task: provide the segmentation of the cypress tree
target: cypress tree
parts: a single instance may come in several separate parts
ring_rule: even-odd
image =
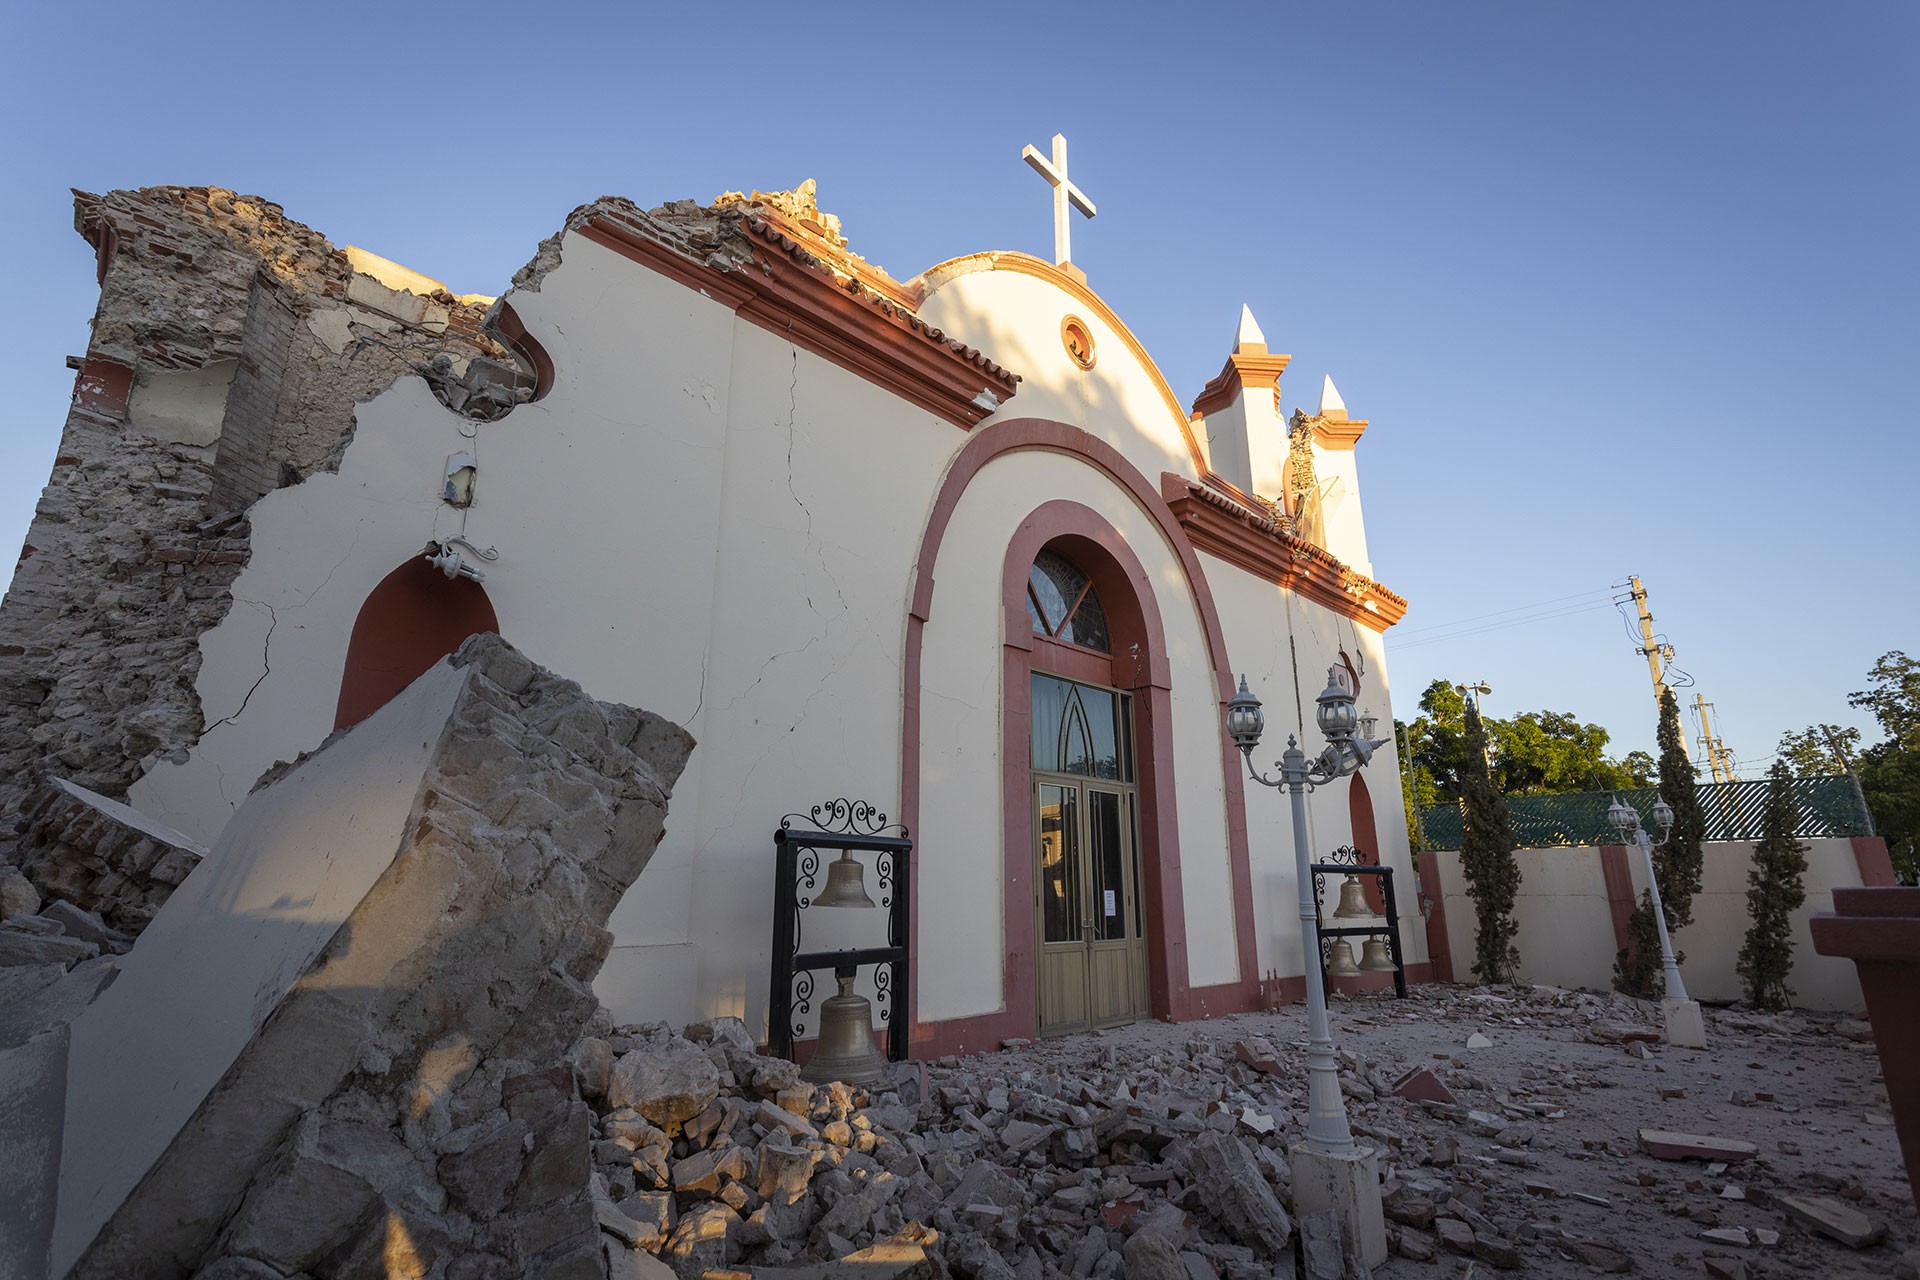
[[[1696,790],[1696,773],[1682,743],[1678,703],[1671,689],[1663,689],[1658,734],[1660,795],[1674,812],[1674,823],[1667,841],[1652,853],[1669,931],[1676,931],[1692,922],[1692,900],[1701,888],[1704,863],[1702,844],[1705,832],[1705,818]]]
[[[1518,929],[1513,913],[1520,877],[1505,802],[1494,786],[1487,761],[1487,736],[1476,705],[1470,698],[1465,706],[1466,766],[1462,787],[1463,835],[1461,847],[1462,870],[1476,907],[1475,959],[1472,969],[1485,983],[1511,982],[1517,971],[1519,956],[1514,941]]]
[[[1638,903],[1628,918],[1628,945],[1617,951],[1614,969],[1614,988],[1624,994],[1646,999],[1658,998],[1663,989],[1660,946],[1650,893],[1643,890]]]
[[[1751,1003],[1760,1008],[1772,1010],[1785,1009],[1793,993],[1786,985],[1794,948],[1790,915],[1805,903],[1804,879],[1807,847],[1795,841],[1793,833],[1798,821],[1786,762],[1777,760],[1770,771],[1770,784],[1762,825],[1762,838],[1755,846],[1748,874],[1748,907],[1751,923],[1736,965]]]

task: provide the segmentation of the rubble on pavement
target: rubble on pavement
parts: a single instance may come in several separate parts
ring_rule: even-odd
[[[593,1112],[594,1195],[601,1231],[616,1261],[643,1254],[687,1280],[738,1274],[792,1276],[882,1245],[905,1273],[992,1280],[1092,1277],[1096,1280],[1265,1280],[1276,1275],[1351,1277],[1365,1274],[1332,1223],[1292,1217],[1288,1146],[1305,1136],[1304,1014],[1298,1009],[1182,1025],[1146,1024],[959,1059],[896,1066],[891,1080],[868,1089],[801,1083],[793,1065],[759,1055],[739,1020],[599,1029],[573,1051]],[[1637,1034],[1658,1021],[1658,1007],[1625,998],[1548,989],[1424,986],[1405,1002],[1365,995],[1335,1005],[1341,1079],[1356,1137],[1378,1150],[1393,1258],[1370,1274],[1588,1276],[1598,1273],[1880,1275],[1915,1238],[1894,1143],[1884,1129],[1841,1123],[1883,1103],[1872,1055],[1816,1016],[1712,1013],[1713,1049],[1677,1052]],[[1685,1125],[1737,1142],[1732,1132],[1775,1134],[1746,1162],[1665,1163],[1640,1150],[1639,1131]],[[1767,1108],[1723,1100],[1757,1076],[1781,1084]],[[1417,1071],[1457,1099],[1452,1103],[1395,1092]],[[1777,1135],[1791,1130],[1817,1159],[1787,1157]]]

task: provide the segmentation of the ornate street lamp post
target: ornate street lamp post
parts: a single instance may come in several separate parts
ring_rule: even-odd
[[[1662,1003],[1667,1043],[1681,1047],[1706,1048],[1704,1022],[1699,1005],[1688,997],[1671,942],[1651,850],[1665,845],[1670,837],[1674,818],[1674,810],[1662,799],[1657,799],[1652,812],[1662,839],[1652,842],[1642,825],[1639,813],[1616,796],[1606,812],[1608,823],[1627,840],[1637,846],[1643,858],[1662,955],[1664,994]]]
[[[1318,905],[1313,892],[1305,794],[1310,790],[1363,768],[1381,742],[1354,736],[1358,724],[1353,695],[1336,667],[1329,667],[1327,688],[1316,698],[1316,723],[1329,742],[1311,761],[1291,734],[1275,780],[1256,771],[1251,760],[1265,725],[1260,701],[1250,693],[1244,675],[1225,712],[1226,730],[1246,759],[1249,777],[1263,785],[1289,791],[1308,1007],[1308,1137],[1293,1148],[1295,1205],[1297,1215],[1332,1208],[1341,1219],[1364,1262],[1371,1267],[1385,1261],[1386,1245],[1374,1151],[1356,1147],[1344,1106],[1332,1040],[1317,935]]]

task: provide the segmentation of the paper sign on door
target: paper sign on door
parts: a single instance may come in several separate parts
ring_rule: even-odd
[[[1104,899],[1105,915],[1109,917],[1117,916],[1116,891],[1109,889],[1104,892]]]

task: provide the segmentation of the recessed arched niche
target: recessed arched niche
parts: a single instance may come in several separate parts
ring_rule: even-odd
[[[335,730],[350,727],[373,714],[474,633],[499,633],[498,619],[483,586],[464,577],[449,579],[422,557],[415,556],[388,574],[371,592],[358,613],[350,637],[336,711]]]

